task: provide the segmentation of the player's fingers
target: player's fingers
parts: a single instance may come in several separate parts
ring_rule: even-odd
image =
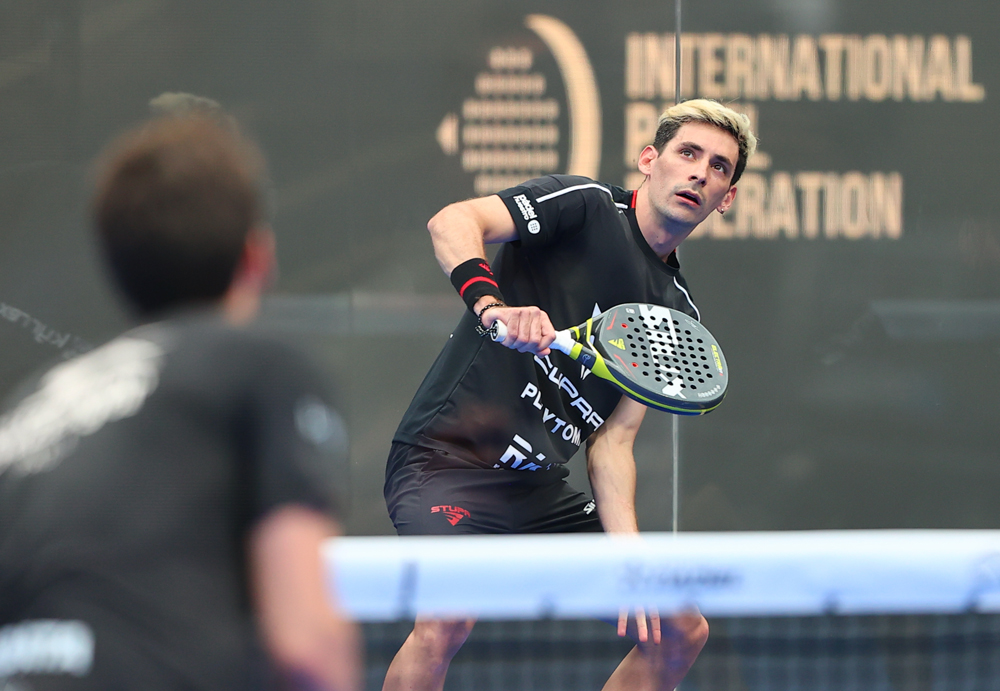
[[[547,313],[541,309],[533,308],[532,315],[532,327],[531,340],[533,344],[532,353],[543,356],[548,355],[551,351],[549,347],[554,340],[556,332]]]
[[[532,321],[530,314],[525,314],[520,314],[518,323],[519,327],[516,343],[512,347],[520,352],[534,352],[535,346],[532,335],[533,328]]]
[[[645,643],[648,639],[648,634],[647,623],[644,609],[641,607],[636,607],[635,614],[637,629],[637,636],[639,641]]]
[[[519,317],[519,325],[520,325],[517,349],[521,352],[529,352],[535,354],[538,350],[538,344],[541,335],[540,316],[543,312],[538,307],[527,307],[520,310]]]
[[[511,310],[502,316],[507,327],[508,334],[503,343],[506,347],[513,349],[517,349],[520,343],[520,332],[523,327],[521,323],[520,315],[517,310]]]
[[[657,609],[653,608],[649,613],[650,625],[652,632],[653,643],[659,645],[662,639],[661,628],[661,620]]]
[[[618,622],[617,635],[620,637],[625,637],[627,634],[627,628],[629,613],[627,609],[624,609],[620,611]]]
[[[547,331],[550,327],[550,322],[546,313],[538,309],[537,314],[533,315],[533,328],[532,332],[533,352],[538,355],[546,355],[549,351],[548,346],[552,343],[552,338],[548,337]]]
[[[548,349],[556,337],[556,332],[546,312],[542,312],[541,329],[541,338],[539,344],[541,349]]]

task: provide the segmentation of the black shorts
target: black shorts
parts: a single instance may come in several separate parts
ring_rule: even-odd
[[[548,471],[518,471],[482,468],[441,451],[394,442],[389,457],[389,468],[393,470],[386,480],[384,492],[389,513],[398,535],[439,535],[603,532],[595,504],[587,495],[572,488],[564,479],[567,473],[561,468]]]

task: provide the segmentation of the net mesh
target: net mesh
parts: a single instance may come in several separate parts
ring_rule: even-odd
[[[680,689],[686,691],[990,691],[1000,690],[1000,615],[965,614],[957,615],[837,616],[710,619],[711,635],[707,645]],[[617,638],[613,626],[596,620],[541,620],[529,621],[480,622],[451,665],[445,691],[598,691],[632,644]],[[412,621],[363,625],[367,643],[367,689],[380,690],[387,666],[412,628]]]

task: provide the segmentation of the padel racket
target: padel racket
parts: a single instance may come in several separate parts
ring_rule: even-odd
[[[629,397],[650,407],[677,414],[700,415],[715,409],[724,399],[728,383],[728,369],[721,349],[712,334],[695,319],[681,312],[657,305],[629,303],[619,305],[577,326],[558,332],[551,348],[563,352],[586,367],[596,376],[611,383]],[[503,341],[507,334],[506,326],[498,320],[489,331],[494,341]]]

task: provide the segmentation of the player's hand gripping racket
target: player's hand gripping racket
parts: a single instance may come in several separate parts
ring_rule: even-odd
[[[589,369],[596,376],[611,383],[629,397],[650,407],[677,414],[696,415],[707,413],[717,407],[725,397],[728,381],[728,370],[721,349],[713,336],[700,322],[681,312],[657,305],[630,303],[617,306],[577,326],[557,332],[551,348],[563,352]],[[497,319],[489,331],[494,341],[503,341],[507,334],[506,326]]]

